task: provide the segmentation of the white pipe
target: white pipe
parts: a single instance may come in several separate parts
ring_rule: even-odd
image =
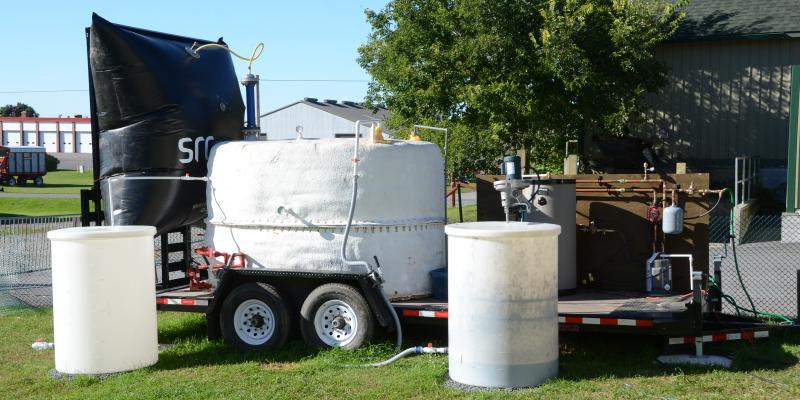
[[[693,267],[693,254],[661,254],[660,257],[665,258],[688,258],[689,262],[690,289],[693,290],[694,286],[693,287],[694,282],[692,278],[694,272]]]
[[[359,148],[360,126],[363,122],[380,122],[376,119],[369,120],[359,120],[355,122],[355,145],[353,159],[353,188],[350,207],[348,212],[348,216],[341,248],[340,256],[343,262],[349,266],[360,266],[366,269],[366,275],[372,275],[375,271],[378,276],[379,288],[384,301],[391,312],[397,333],[396,346],[399,350],[402,344],[402,330],[397,313],[392,306],[390,301],[384,291],[381,283],[382,279],[380,270],[374,271],[372,267],[364,261],[347,259],[346,253],[347,243],[352,225],[352,220],[357,199],[358,185],[357,187],[358,176],[357,172]]]
[[[358,177],[357,168],[359,160],[359,149],[360,125],[365,122],[379,121],[376,119],[371,119],[369,120],[357,120],[355,123],[355,143],[354,152],[352,160],[353,164],[353,187],[350,207],[348,212],[348,216],[341,248],[340,257],[345,264],[349,266],[359,266],[365,268],[368,275],[373,271],[370,265],[364,261],[358,260],[349,260],[346,255],[346,248],[352,224],[357,197],[358,185],[357,187]]]

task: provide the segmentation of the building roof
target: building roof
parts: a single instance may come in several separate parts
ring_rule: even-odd
[[[693,0],[682,10],[687,15],[671,40],[676,41],[722,39],[747,39],[777,37],[800,37],[800,3],[796,0]]]
[[[75,117],[12,117],[0,117],[0,122],[64,122],[91,123],[91,118]]]
[[[261,115],[261,118],[301,103],[306,105],[332,114],[344,119],[354,122],[358,120],[373,119],[386,120],[388,117],[388,110],[380,107],[376,109],[372,109],[364,107],[363,103],[348,101],[324,100],[321,101],[315,98],[308,98],[289,104]]]

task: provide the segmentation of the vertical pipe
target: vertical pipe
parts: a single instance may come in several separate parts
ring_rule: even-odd
[[[796,289],[797,297],[796,313],[795,320],[795,324],[796,324],[800,323],[800,269],[798,269],[796,274],[797,274],[796,282],[797,290]]]
[[[692,271],[693,293],[694,328],[695,344],[696,357],[703,357],[703,346],[702,301],[701,285],[702,283],[702,272],[698,271],[696,272]]]
[[[737,156],[735,159],[735,187],[734,192],[735,190],[734,196],[735,200],[734,207],[738,204],[739,198],[739,159]]]
[[[461,191],[461,187],[460,183],[457,183],[458,205],[459,203],[459,222],[464,222],[463,218],[462,201]]]

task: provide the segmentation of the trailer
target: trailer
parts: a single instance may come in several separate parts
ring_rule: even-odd
[[[406,323],[448,323],[448,301],[427,297],[424,276],[444,262],[443,252],[425,252],[444,243],[445,206],[443,175],[447,161],[447,129],[445,133],[444,163],[438,147],[415,142],[417,125],[410,141],[391,144],[373,136],[374,143],[429,155],[429,159],[405,159],[394,154],[377,157],[359,153],[359,135],[355,135],[355,146],[325,146],[324,141],[292,141],[294,148],[268,154],[255,142],[235,141],[221,144],[212,136],[186,136],[206,129],[173,129],[175,121],[185,123],[180,113],[165,119],[140,103],[153,128],[167,122],[171,152],[161,141],[146,141],[139,122],[110,118],[105,111],[98,113],[98,105],[114,111],[120,95],[106,66],[130,61],[90,58],[91,45],[102,45],[102,32],[121,28],[138,34],[125,36],[134,41],[150,35],[152,41],[168,41],[161,50],[172,53],[176,65],[182,68],[189,62],[212,62],[216,59],[205,49],[225,47],[215,43],[114,25],[95,17],[100,34],[91,41],[92,31],[87,29],[94,182],[93,189],[81,191],[82,225],[145,223],[159,226],[160,256],[155,304],[158,310],[203,313],[207,320],[207,334],[210,339],[223,338],[232,349],[265,351],[279,349],[295,331],[311,346],[354,348],[364,345],[380,329],[399,333]],[[770,326],[750,318],[725,316],[721,311],[720,294],[703,284],[703,276],[694,273],[692,291],[661,293],[599,290],[569,286],[558,297],[558,321],[561,331],[633,333],[663,337],[667,345],[700,344],[709,341],[752,339],[769,336]],[[389,233],[386,246],[373,246],[359,256],[375,258],[370,263],[347,259],[347,244],[357,197],[358,167],[371,172],[362,176],[366,187],[394,201],[392,210],[413,210],[384,224],[378,215],[385,207],[372,199],[358,211],[372,211],[359,227],[362,245],[372,233]],[[141,158],[156,165],[131,166],[124,163],[128,144],[99,148],[100,131],[129,129],[138,156],[158,148],[157,156]],[[257,132],[257,77],[247,74],[241,81],[247,93],[245,134]],[[380,263],[395,270],[393,285],[403,280],[416,280],[405,293],[384,293]],[[183,184],[187,189],[171,209],[163,196],[146,196],[156,183],[170,186],[161,193],[178,193]],[[197,247],[192,238],[192,223],[206,227],[210,237]],[[281,176],[299,164],[313,179]],[[221,150],[231,164],[245,163],[249,168],[231,168],[225,176],[225,162],[211,166],[219,160]],[[413,272],[387,260],[416,257]],[[403,171],[403,182],[410,182],[409,174],[426,186],[400,187],[397,171]],[[139,53],[139,57],[161,68],[167,58]],[[329,272],[307,268],[303,263],[327,264]],[[372,254],[399,247],[404,247],[380,260]],[[652,210],[658,211],[655,188],[640,188],[645,193],[653,193]],[[266,236],[286,235],[287,241],[260,242]],[[508,185],[507,198],[517,197],[520,186]],[[138,207],[155,208],[155,212],[126,215]],[[506,219],[510,208],[534,198],[525,195],[514,204],[506,204]],[[241,252],[229,253],[212,248],[215,233],[223,249]],[[198,203],[196,193],[212,194],[206,205]],[[269,220],[254,220],[253,209],[269,216]],[[228,210],[213,209],[225,201],[235,204]],[[590,224],[587,235],[607,231]],[[176,98],[196,107],[190,94]],[[376,159],[396,163],[380,170]],[[231,108],[223,102],[211,108],[225,112]],[[269,196],[284,186],[293,188],[279,196]],[[269,190],[260,194],[247,191],[260,185]],[[337,234],[342,236],[341,249],[331,244]],[[267,180],[254,173],[265,171],[274,174]],[[137,52],[143,47],[131,44],[124,51]],[[321,154],[313,163],[303,158],[310,154]],[[349,167],[353,169],[352,179],[342,179]],[[493,190],[495,206],[500,209],[499,194]],[[558,200],[538,199],[539,207]],[[365,270],[337,268],[342,266],[365,266]],[[657,213],[645,226],[655,228]],[[195,219],[176,228],[172,222]],[[619,189],[620,194],[640,193],[631,189]],[[305,188],[328,189],[324,195]],[[310,203],[317,214],[307,216]],[[302,148],[303,143],[314,143],[313,149]],[[361,121],[356,121],[354,131],[359,133]],[[256,167],[259,162],[270,163],[264,168]],[[425,197],[404,198],[408,193]],[[337,200],[323,203],[327,195]],[[117,38],[104,45],[118,45]],[[207,211],[208,219],[196,218]],[[96,97],[98,90],[110,95]],[[306,203],[293,204],[298,197]]]
[[[45,147],[35,146],[10,146],[6,147],[0,147],[0,184],[8,186],[24,185],[30,180],[37,186],[41,186],[44,184],[43,177],[46,173],[46,152]]]

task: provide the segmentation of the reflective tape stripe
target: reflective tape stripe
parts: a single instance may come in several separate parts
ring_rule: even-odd
[[[570,324],[602,325],[605,326],[624,326],[648,328],[653,327],[653,320],[647,320],[624,319],[610,318],[577,317],[569,316],[559,316],[559,323]]]
[[[741,340],[751,340],[755,338],[765,338],[769,337],[769,331],[741,331],[743,332],[729,333],[721,333],[709,335],[705,335],[701,338],[704,343],[711,342],[719,342]],[[685,336],[683,337],[678,337],[668,338],[668,345],[692,344],[696,341],[694,336]]]
[[[448,319],[448,311],[438,311],[418,310],[414,310],[404,309],[401,314],[406,317],[414,317],[435,318],[439,318]]]
[[[181,298],[156,297],[156,305],[173,305],[196,306],[208,306],[208,300],[204,300]]]

